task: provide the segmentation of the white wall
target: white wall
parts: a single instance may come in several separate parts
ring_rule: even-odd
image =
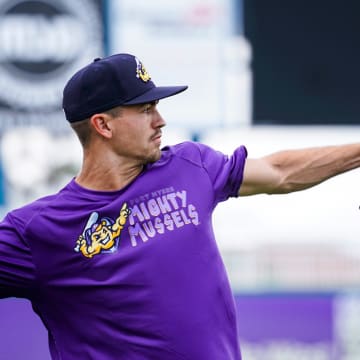
[[[359,209],[360,201],[360,173],[358,169],[331,179],[317,186],[305,191],[284,195],[259,195],[234,199],[220,205],[215,212],[214,221],[216,234],[223,249],[246,249],[269,243],[323,243],[324,245],[339,244],[350,251],[360,251],[360,213]],[[207,133],[203,136],[203,141],[216,148],[230,154],[237,145],[242,144],[247,146],[250,158],[265,155],[278,150],[314,146],[359,142],[358,127],[286,127],[266,126],[220,131],[215,130]]]

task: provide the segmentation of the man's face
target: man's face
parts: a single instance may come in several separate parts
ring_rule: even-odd
[[[143,164],[157,161],[161,155],[160,149],[161,143],[161,130],[166,124],[157,110],[157,102],[127,106],[122,107],[120,114],[112,119],[114,123],[114,148],[118,155],[135,160]]]

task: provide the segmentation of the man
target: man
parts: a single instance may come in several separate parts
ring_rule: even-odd
[[[360,144],[279,152],[260,159],[248,159],[245,147],[241,146],[229,157],[202,144],[188,142],[160,149],[162,130],[166,123],[157,110],[158,100],[184,91],[187,87],[156,87],[141,62],[130,54],[118,54],[92,62],[73,76],[64,88],[63,105],[66,117],[83,146],[83,165],[78,175],[57,194],[43,198],[7,214],[0,226],[0,297],[15,296],[29,298],[48,330],[51,355],[53,359],[140,360],[241,360],[238,340],[237,321],[232,293],[214,237],[211,222],[212,212],[218,203],[232,197],[262,193],[285,193],[306,189],[340,173],[356,168],[360,165]]]

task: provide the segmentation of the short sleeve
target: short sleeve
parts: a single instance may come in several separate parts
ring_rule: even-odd
[[[31,254],[29,247],[24,240],[21,234],[21,219],[8,214],[0,224],[0,298],[11,297],[29,297],[30,290],[34,277],[34,267]]]
[[[237,197],[239,188],[240,188],[243,178],[244,167],[247,155],[247,151],[245,147],[241,146],[236,149],[231,156],[222,153],[202,144],[198,144],[201,153],[202,163],[209,176],[214,188],[215,198],[216,202],[224,201],[230,197]]]

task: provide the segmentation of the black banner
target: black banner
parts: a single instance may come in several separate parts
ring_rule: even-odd
[[[295,0],[291,1],[285,0],[264,1],[258,0],[245,0],[245,35],[250,41],[253,49],[254,103],[254,120],[255,124],[314,125],[360,125],[360,103],[359,99],[360,67],[360,49],[358,45],[360,37],[360,2],[356,0],[342,2],[335,0]]]

